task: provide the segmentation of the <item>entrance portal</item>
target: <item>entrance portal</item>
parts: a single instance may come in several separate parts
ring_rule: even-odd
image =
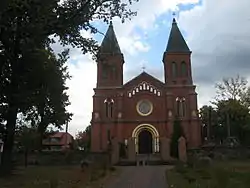
[[[152,141],[153,141],[151,132],[150,132],[147,130],[143,130],[139,133],[138,140],[139,150],[139,154],[148,154],[152,153],[153,150],[152,145],[153,147]]]

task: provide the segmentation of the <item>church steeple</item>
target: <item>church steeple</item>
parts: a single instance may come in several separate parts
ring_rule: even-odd
[[[170,33],[166,50],[166,52],[175,53],[189,53],[190,51],[190,50],[184,38],[179,29],[176,21],[174,17],[173,19],[172,26]]]
[[[124,58],[119,46],[114,30],[112,22],[110,22],[110,24],[103,40],[101,44],[99,52],[97,58],[97,67],[98,71],[97,78],[97,88],[101,88],[106,87],[106,88],[117,87],[121,87],[123,84],[123,70]]]
[[[112,22],[111,20],[109,27],[103,40],[100,47],[100,53],[106,53],[121,54],[121,52],[116,36],[116,34],[115,34]]]
[[[179,29],[176,21],[173,17],[172,25],[166,50],[165,51],[163,57],[164,68],[165,74],[165,83],[168,85],[192,85],[191,61],[191,52],[184,38]]]

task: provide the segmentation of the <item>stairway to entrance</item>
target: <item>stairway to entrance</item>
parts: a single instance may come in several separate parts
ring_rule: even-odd
[[[136,165],[139,166],[153,165],[161,162],[162,161],[161,158],[160,154],[137,154],[136,159]]]
[[[167,165],[171,163],[168,161],[163,161],[161,158],[160,154],[138,154],[136,155],[136,159],[135,161],[131,161],[127,159],[120,160],[118,164],[116,165],[121,166],[140,166],[157,165]]]

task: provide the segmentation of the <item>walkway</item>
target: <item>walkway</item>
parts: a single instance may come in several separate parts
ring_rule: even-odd
[[[122,171],[121,175],[114,180],[111,184],[103,188],[167,188],[166,180],[165,176],[165,172],[167,168],[167,166],[135,166],[131,167],[122,167]]]

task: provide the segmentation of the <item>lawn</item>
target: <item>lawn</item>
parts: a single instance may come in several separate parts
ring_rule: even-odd
[[[48,188],[84,188],[82,187],[94,188],[98,187],[99,188],[100,184],[104,184],[106,180],[117,173],[117,170],[113,169],[112,170],[94,169],[89,169],[82,171],[79,166],[62,166],[58,167],[44,166],[37,166],[35,167],[21,168],[16,171],[16,175],[4,179],[0,179],[0,187],[3,188]]]
[[[190,167],[183,165],[178,165],[174,168],[166,172],[169,188],[237,188],[250,188],[250,161],[244,161],[246,162],[238,161],[225,161],[223,162],[214,162],[208,166],[203,166]]]

